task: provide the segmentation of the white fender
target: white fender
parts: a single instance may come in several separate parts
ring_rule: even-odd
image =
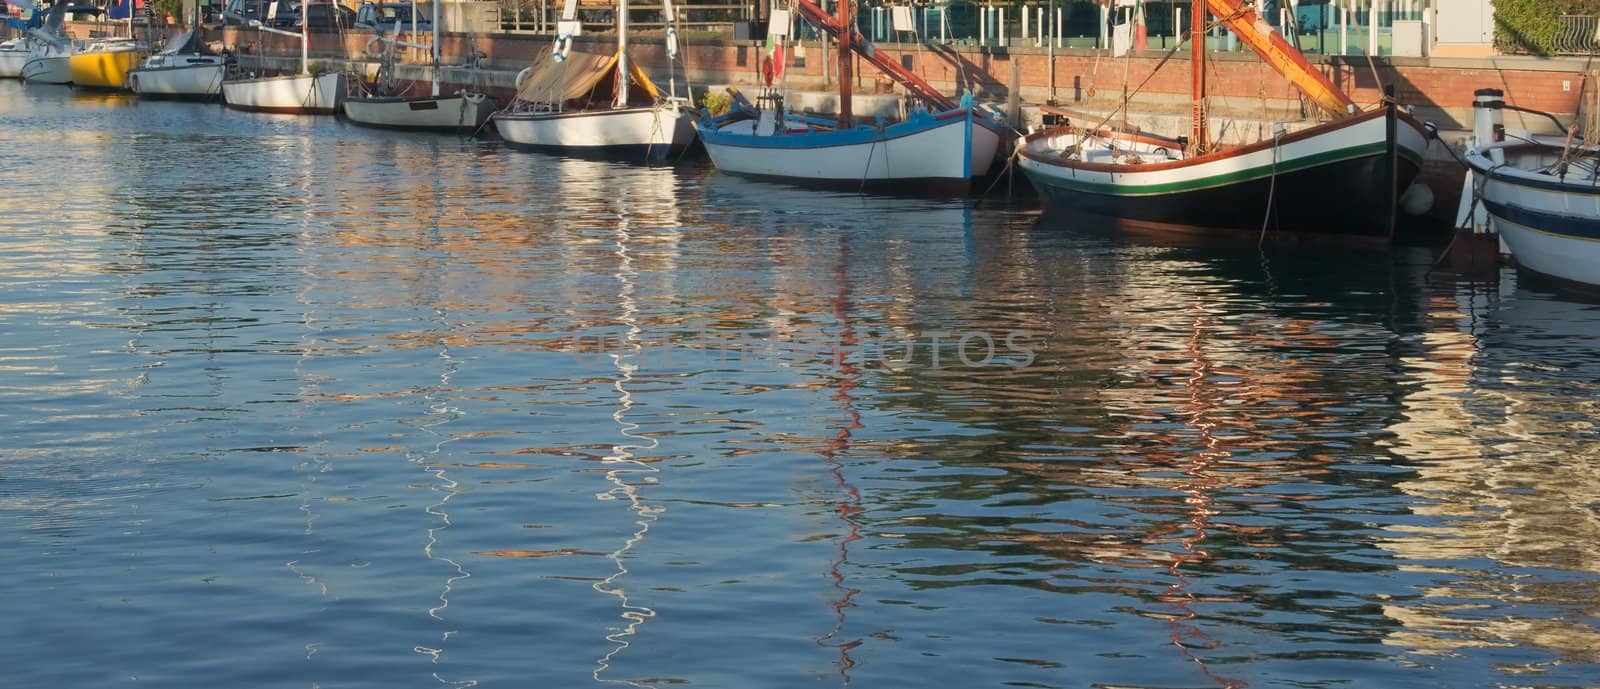
[[[678,55],[678,42],[675,28],[669,27],[666,32],[666,53],[669,59],[676,59]]]

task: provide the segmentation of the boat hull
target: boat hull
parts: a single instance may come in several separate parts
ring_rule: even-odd
[[[21,71],[21,76],[24,80],[37,83],[58,84],[72,84],[68,55],[57,55],[42,57],[37,55],[25,63]]]
[[[346,96],[346,78],[344,73],[331,73],[314,76],[305,74],[258,78],[223,82],[222,91],[225,103],[229,108],[242,111],[310,115],[332,115],[337,113]]]
[[[1071,212],[1108,217],[1135,228],[1184,231],[1282,233],[1298,238],[1388,240],[1393,234],[1399,195],[1418,175],[1428,138],[1419,124],[1387,108],[1353,118],[1329,123],[1230,152],[1178,160],[1135,164],[1088,163],[1052,157],[1045,143],[1052,132],[1033,135],[1023,142],[1018,165],[1051,207]]]
[[[83,52],[72,55],[68,60],[68,68],[73,85],[85,88],[118,90],[127,89],[127,74],[139,65],[148,55],[146,51],[126,50]]]
[[[217,97],[220,93],[226,70],[224,63],[214,63],[154,68],[143,68],[132,70],[128,76],[129,87],[141,97],[190,98],[207,99]]]
[[[1492,229],[1503,239],[1518,269],[1592,292],[1600,289],[1600,190],[1591,179],[1564,179],[1558,176],[1532,173],[1512,165],[1501,166],[1473,150],[1466,158],[1481,186],[1478,194]],[[1546,158],[1553,163],[1561,157],[1560,147],[1549,147]]]
[[[32,50],[0,50],[0,78],[21,78],[23,66],[32,58]]]
[[[493,119],[500,136],[509,144],[519,148],[585,154],[662,156],[688,147],[693,142],[695,131],[688,114],[675,104],[605,110],[554,112],[530,112],[496,113]]]
[[[939,191],[966,192],[973,177],[984,174],[993,162],[1000,141],[998,132],[977,122],[971,109],[960,109],[932,115],[924,115],[880,129],[864,126],[842,131],[808,131],[758,135],[753,120],[719,128],[703,122],[698,129],[707,151],[719,170],[757,178],[814,186],[883,189],[906,192]]]
[[[343,102],[346,118],[357,125],[380,128],[474,132],[482,125],[493,111],[493,102],[482,94],[458,94],[447,96],[348,98]]]

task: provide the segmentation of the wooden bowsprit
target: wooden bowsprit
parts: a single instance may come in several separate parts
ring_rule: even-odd
[[[864,58],[881,72],[902,86],[911,94],[928,102],[931,106],[941,110],[955,109],[957,105],[955,101],[941,93],[925,81],[886,56],[879,54],[871,42],[865,39],[859,32],[852,29],[849,44],[853,51]],[[837,40],[840,36],[841,26],[835,17],[831,16],[810,0],[794,0],[795,6],[804,19]]]

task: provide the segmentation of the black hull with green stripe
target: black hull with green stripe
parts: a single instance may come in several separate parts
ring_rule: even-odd
[[[1427,140],[1419,125],[1389,108],[1345,121],[1330,123],[1288,135],[1279,140],[1187,160],[1134,164],[1083,163],[1047,153],[1048,138],[1024,143],[1022,168],[1053,210],[1108,217],[1135,228],[1185,231],[1268,232],[1312,238],[1386,240],[1392,236],[1399,196],[1417,177]],[[1138,143],[1152,144],[1150,136]]]

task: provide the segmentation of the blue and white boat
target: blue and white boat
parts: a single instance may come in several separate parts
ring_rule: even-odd
[[[1586,292],[1600,291],[1600,147],[1577,137],[1535,136],[1526,132],[1507,133],[1502,118],[1503,109],[1545,114],[1505,104],[1502,90],[1490,88],[1476,91],[1474,132],[1464,157],[1470,169],[1462,201],[1461,226],[1469,223],[1499,235],[1503,250],[1520,270]]]
[[[760,99],[768,107],[736,109],[731,115],[700,122],[698,134],[718,169],[758,178],[831,186],[911,191],[930,190],[966,192],[972,179],[988,171],[999,145],[999,133],[969,106],[940,112],[914,111],[903,121],[883,126],[860,124],[840,128],[836,120],[783,112],[780,98],[773,96]]]
[[[1587,290],[1600,289],[1600,171],[1600,152],[1594,145],[1569,145],[1565,139],[1532,137],[1526,140],[1497,141],[1469,149],[1465,156],[1478,186],[1477,197],[1488,218],[1490,229],[1500,236],[1518,269]]]
[[[782,94],[769,86],[753,104],[740,100],[728,114],[701,119],[696,130],[717,169],[754,177],[812,185],[909,192],[934,191],[967,192],[973,178],[988,173],[1000,144],[1001,128],[992,118],[976,110],[969,95],[955,104],[878,54],[854,31],[839,30],[850,25],[851,1],[840,2],[836,21],[807,0],[794,0],[804,19],[839,38],[839,113],[831,117],[785,112]],[[910,110],[901,122],[864,122],[853,117],[850,87],[853,49],[933,107]],[[786,26],[787,18],[770,22],[771,27]]]

